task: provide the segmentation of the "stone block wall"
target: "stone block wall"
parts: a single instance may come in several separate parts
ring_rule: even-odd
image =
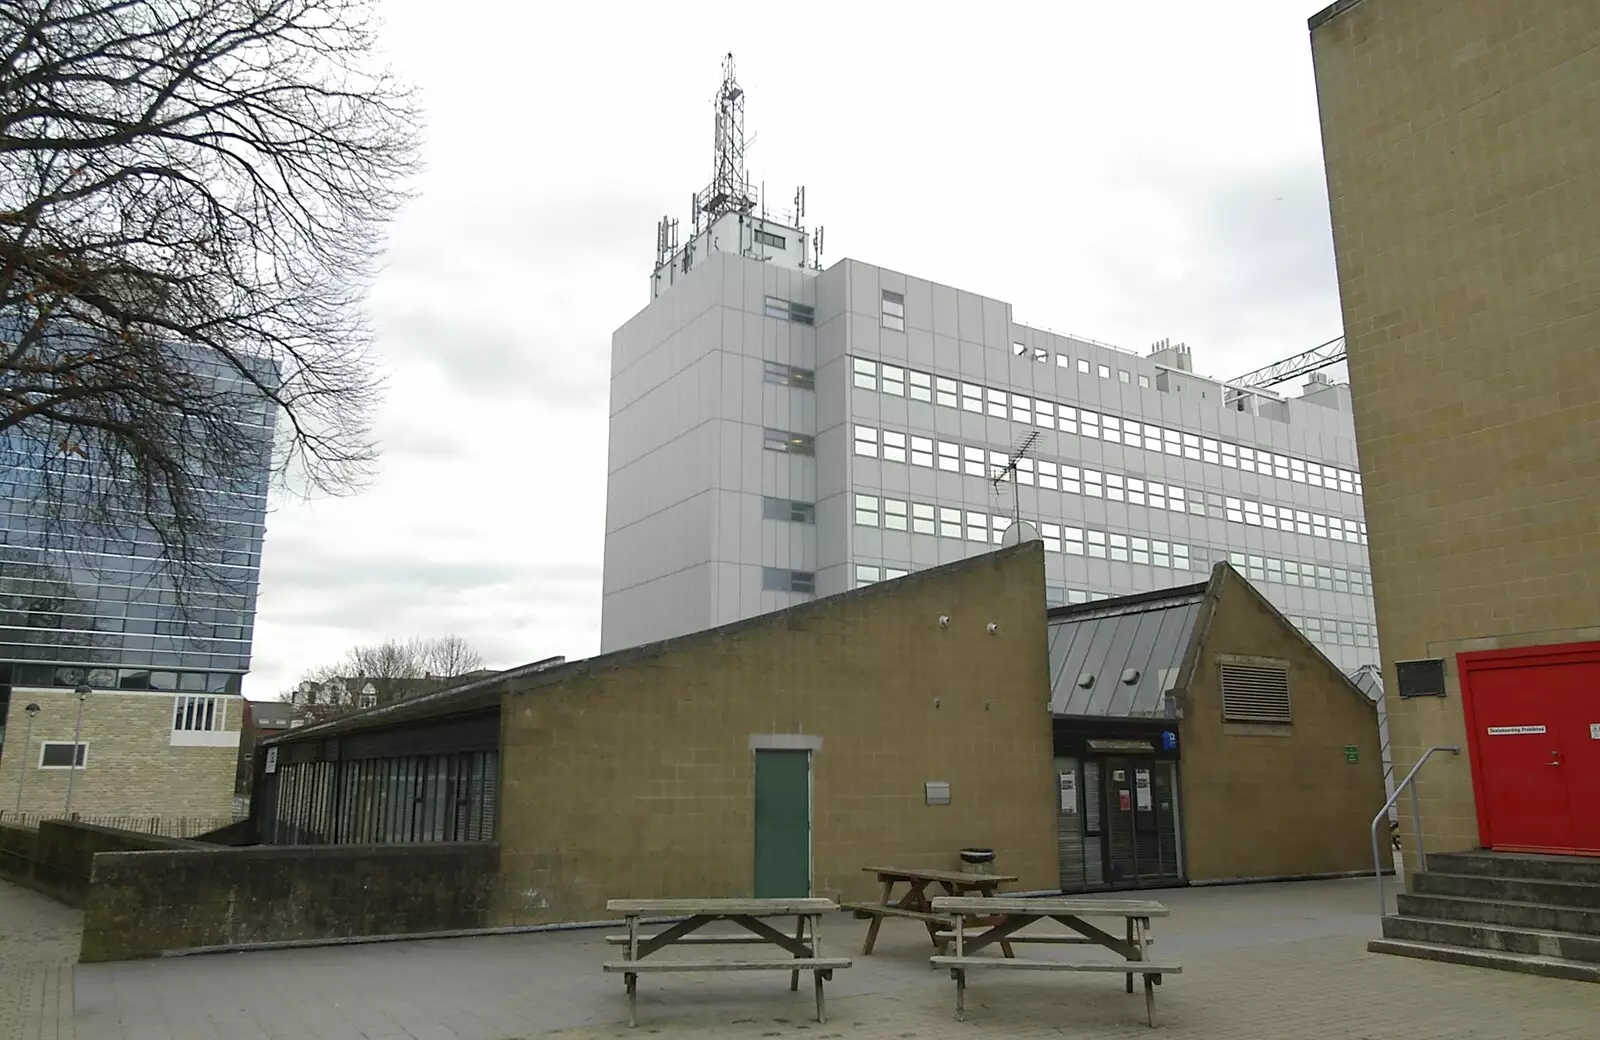
[[[875,898],[877,882],[862,868],[875,865],[956,869],[962,846],[994,848],[997,872],[1021,877],[1011,890],[1056,890],[1059,886],[1042,547],[1037,541],[661,645],[597,658],[587,670],[560,681],[509,686],[504,700],[499,828],[503,867],[494,923],[507,925],[603,919],[608,898],[754,895],[754,742],[774,735],[812,742],[812,890],[817,895],[848,899]],[[926,805],[924,784],[948,782],[950,804]]]
[[[1395,660],[1444,658],[1448,696],[1388,701],[1395,771],[1403,776],[1430,744],[1467,745],[1455,655],[1463,651],[1589,641],[1600,637],[1600,269],[1600,3],[1591,0],[1343,0],[1312,20],[1311,34],[1385,682],[1396,690]],[[1418,778],[1429,851],[1474,847],[1480,841],[1469,761],[1466,755],[1433,759]]]
[[[68,821],[44,821],[36,829],[0,825],[0,876],[42,891],[72,905],[81,906],[88,891],[94,858],[98,853],[171,849],[208,848],[202,843]]]
[[[96,962],[157,956],[166,951],[359,937],[412,935],[473,929],[486,924],[490,884],[497,868],[497,846],[487,843],[455,844],[201,848],[102,854],[96,857],[85,905],[81,961]]]
[[[1386,800],[1376,706],[1246,585],[1246,580],[1230,568],[1224,570],[1218,599],[1204,634],[1201,654],[1182,701],[1185,716],[1180,725],[1182,812],[1187,878],[1196,882],[1337,874],[1373,869],[1369,825]],[[1240,723],[1223,721],[1219,657],[1264,658],[1289,665],[1291,724]],[[1345,748],[1355,746],[1357,762],[1349,762]],[[1388,849],[1388,828],[1382,826],[1379,837]]]
[[[148,691],[96,690],[84,702],[80,741],[88,745],[85,763],[73,782],[71,812],[85,816],[194,817],[226,822],[230,818],[244,700],[236,696],[215,695],[226,708],[222,733],[206,734],[216,746],[175,746],[173,728],[176,693]],[[17,687],[11,693],[6,744],[0,757],[0,806],[14,811],[20,782],[22,813],[53,814],[65,811],[70,769],[39,767],[42,742],[72,742],[79,699],[72,690]],[[29,702],[42,708],[30,725],[24,710]]]

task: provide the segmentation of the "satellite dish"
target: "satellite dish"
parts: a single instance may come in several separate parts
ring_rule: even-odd
[[[1000,545],[1005,546],[1011,546],[1040,539],[1039,530],[1031,523],[1024,520],[1017,520],[1004,531]]]

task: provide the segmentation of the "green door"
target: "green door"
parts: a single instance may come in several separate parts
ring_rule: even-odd
[[[793,898],[810,896],[810,752],[803,750],[757,750],[755,789],[755,897],[760,898]]]

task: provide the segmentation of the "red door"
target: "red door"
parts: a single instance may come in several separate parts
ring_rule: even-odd
[[[1566,687],[1561,697],[1564,712],[1559,721],[1561,741],[1560,754],[1561,767],[1551,771],[1563,774],[1566,783],[1572,820],[1574,850],[1581,853],[1600,855],[1600,652],[1593,661],[1562,669]]]
[[[1590,725],[1600,725],[1600,643],[1461,654],[1458,658],[1482,843],[1498,850],[1600,854],[1600,743]]]

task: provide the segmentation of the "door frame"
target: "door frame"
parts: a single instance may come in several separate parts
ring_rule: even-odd
[[[1501,669],[1569,663],[1600,663],[1600,642],[1551,644],[1458,653],[1456,659],[1458,678],[1462,702],[1480,843],[1482,847],[1510,851],[1551,852],[1545,849],[1531,850],[1517,846],[1494,844],[1482,754],[1483,728],[1477,722],[1475,701],[1471,689],[1471,679],[1474,674]]]
[[[751,758],[751,796],[752,800],[751,833],[751,892],[755,892],[756,867],[755,819],[754,812],[755,772],[757,753],[763,751],[805,752],[806,756],[806,827],[807,845],[806,856],[808,896],[815,892],[815,760],[824,743],[822,737],[801,734],[751,734],[748,742]]]

